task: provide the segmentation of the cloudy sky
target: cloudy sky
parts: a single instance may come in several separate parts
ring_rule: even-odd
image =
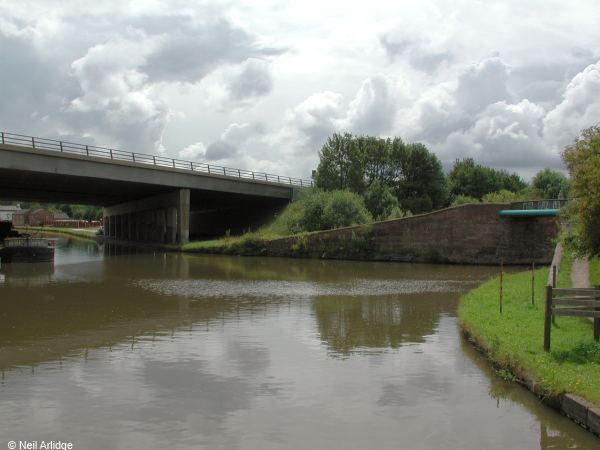
[[[562,168],[558,152],[584,128],[600,122],[600,0],[516,0],[274,1],[140,1],[0,0],[0,129],[50,138],[60,138],[137,151],[308,178],[318,162],[318,152],[326,137],[336,130],[401,138],[426,143],[448,168],[457,157],[472,157],[483,164],[517,171],[527,178],[541,167]]]

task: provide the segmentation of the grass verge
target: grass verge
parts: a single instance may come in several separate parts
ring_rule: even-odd
[[[552,329],[552,352],[543,352],[544,296],[548,272],[546,267],[535,272],[535,305],[531,305],[531,271],[505,275],[503,286],[503,314],[499,315],[499,278],[493,278],[462,297],[459,309],[459,316],[462,327],[484,350],[491,361],[501,369],[507,369],[518,376],[525,374],[536,381],[540,389],[545,395],[554,396],[564,393],[577,394],[600,406],[600,345],[593,340],[592,326],[589,320],[571,317],[558,317]],[[570,259],[565,252],[560,271],[570,275]],[[571,285],[564,274],[558,278],[558,284],[564,286]]]
[[[81,230],[68,229],[55,227],[44,227],[28,226],[26,227],[16,227],[17,230],[24,233],[35,232],[42,232],[63,234],[91,240],[95,240],[97,235],[95,231]]]
[[[600,285],[600,258],[598,257],[594,257],[596,258],[591,258],[589,262],[589,269],[590,283],[592,286],[596,285]]]

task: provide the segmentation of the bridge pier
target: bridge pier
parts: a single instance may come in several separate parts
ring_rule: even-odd
[[[133,241],[166,244],[181,244],[189,241],[190,197],[190,189],[178,189],[171,192],[111,206],[104,208],[105,235],[111,239],[123,241]]]

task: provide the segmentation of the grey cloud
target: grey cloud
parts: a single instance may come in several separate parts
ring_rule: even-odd
[[[347,128],[358,134],[384,134],[389,131],[393,123],[396,111],[396,105],[394,89],[390,84],[390,80],[382,76],[375,76],[365,80],[353,101],[351,102],[346,120],[344,121]]]
[[[343,98],[340,94],[328,91],[312,95],[296,106],[290,113],[287,122],[287,127],[288,132],[296,142],[297,153],[304,153],[308,150],[315,153],[323,144],[330,134],[340,129],[339,120],[344,117]]]
[[[63,98],[76,95],[79,91],[77,83],[62,73],[60,65],[46,59],[27,37],[7,37],[0,34],[0,58],[2,65],[0,72],[0,116],[5,130],[27,133],[46,133],[47,128],[52,129],[49,123],[47,127],[43,120],[50,121],[56,118],[57,114],[63,106]]]
[[[235,100],[243,100],[261,96],[269,93],[272,89],[273,85],[273,81],[268,67],[264,61],[254,60],[249,60],[243,67],[240,73],[235,76],[230,82],[228,86],[231,98]]]
[[[542,102],[548,106],[553,107],[560,102],[562,93],[572,78],[586,67],[598,60],[587,57],[576,63],[561,62],[541,64],[536,64],[520,67],[513,68],[510,72],[508,82],[509,87],[515,94],[516,98],[525,98],[532,101],[538,102]]]
[[[229,143],[222,140],[213,142],[209,145],[206,151],[206,159],[210,161],[215,161],[230,158],[238,154],[238,149],[233,145]]]
[[[548,113],[544,120],[544,133],[553,139],[558,145],[563,146],[570,144],[582,129],[600,123],[600,98],[598,94],[600,90],[600,60],[596,63],[588,66],[574,77],[569,83],[563,93],[561,101],[555,108]]]
[[[499,101],[510,101],[512,97],[507,88],[507,83],[509,71],[508,66],[503,63],[499,57],[494,57],[483,60],[478,64],[469,68],[459,76],[457,89],[455,94],[457,105],[463,113],[471,116],[483,110],[486,106]]]
[[[177,15],[172,17],[148,18],[140,21],[139,26],[148,32],[162,36],[162,40],[155,51],[150,54],[142,68],[154,81],[182,81],[193,82],[202,78],[212,70],[223,63],[240,63],[251,57],[262,57],[280,54],[285,50],[261,46],[254,36],[242,29],[234,26],[226,19],[221,19],[209,22],[198,23],[190,17]]]
[[[220,65],[235,65],[255,57],[264,59],[285,51],[259,44],[257,37],[225,19],[218,7],[211,7],[200,21],[187,14],[159,14],[138,16],[122,10],[110,16],[103,9],[75,16],[66,10],[54,18],[57,32],[50,34],[37,27],[37,22],[7,15],[3,19],[5,24],[10,23],[16,37],[7,37],[0,28],[0,56],[4,64],[0,76],[0,92],[4,100],[0,104],[3,126],[14,131],[48,136],[69,135],[81,141],[85,135],[92,136],[96,144],[146,152],[161,150],[163,133],[171,113],[168,106],[154,89],[157,82],[196,82]],[[243,64],[239,79],[233,81],[232,91],[238,97],[262,95],[270,90],[272,83],[266,64]]]
[[[492,57],[484,60],[467,68],[458,76],[455,89],[448,88],[428,93],[415,103],[413,115],[417,118],[416,125],[417,131],[412,133],[414,139],[425,140],[430,143],[442,144],[452,132],[468,129],[477,121],[477,115],[490,105],[500,101],[510,101],[513,97],[509,91],[508,86],[509,68],[497,57]]]
[[[393,39],[389,32],[379,38],[380,43],[388,55],[392,60],[398,56],[404,53],[409,47],[411,43],[409,40],[403,39],[397,40]]]
[[[432,72],[438,69],[443,62],[448,62],[452,61],[453,57],[450,51],[432,49],[430,43],[421,39],[409,39],[405,38],[399,39],[395,39],[391,33],[380,36],[379,41],[391,61],[404,57],[414,68],[424,72]]]
[[[237,146],[241,146],[252,137],[259,136],[265,132],[265,128],[264,124],[260,122],[254,123],[246,123],[242,124],[234,123],[230,124],[224,131],[221,136],[222,140]]]

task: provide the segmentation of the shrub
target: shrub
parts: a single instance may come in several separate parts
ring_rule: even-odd
[[[292,203],[276,218],[274,222],[260,230],[261,236],[283,236],[310,231],[315,231],[371,222],[373,217],[365,207],[362,199],[359,195],[346,191],[324,191],[314,190]]]
[[[456,206],[464,204],[479,203],[479,200],[473,197],[465,195],[459,194],[460,195],[456,195],[452,203],[451,202],[451,206]]]
[[[308,218],[315,220],[314,225],[319,227],[310,229],[313,225],[306,220],[307,231],[319,230],[337,228],[357,224],[364,224],[372,221],[372,216],[366,208],[362,199],[359,195],[346,191],[333,191],[328,193],[324,194],[323,202],[322,217],[318,218],[313,212]]]
[[[365,206],[376,220],[383,220],[389,217],[394,208],[399,209],[399,205],[398,200],[392,191],[390,187],[378,181],[375,181],[368,187],[363,195]]]
[[[486,203],[508,203],[518,201],[520,197],[517,193],[504,189],[498,191],[486,194],[483,196],[482,201]]]
[[[412,212],[403,210],[398,206],[397,206],[393,208],[385,219],[387,220],[403,218],[412,216]]]

